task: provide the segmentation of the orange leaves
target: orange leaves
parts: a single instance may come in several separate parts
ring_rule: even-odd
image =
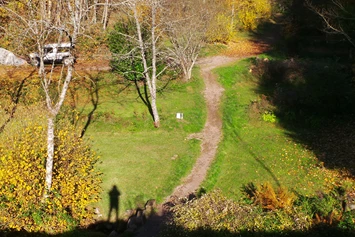
[[[269,182],[264,183],[264,184],[256,186],[252,183],[250,183],[244,187],[244,191],[248,196],[250,198],[257,204],[261,205],[262,208],[267,210],[284,209],[290,209],[293,205],[293,204],[296,199],[296,195],[283,187],[278,187],[276,191]]]
[[[236,41],[234,42],[230,42],[228,46],[228,48],[225,52],[226,55],[231,56],[236,56],[240,57],[249,56],[260,54],[268,50],[268,45],[264,44],[256,43],[247,39],[238,39],[233,41]]]

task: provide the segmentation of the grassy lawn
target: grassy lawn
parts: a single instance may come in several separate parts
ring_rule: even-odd
[[[101,199],[97,206],[100,210],[103,219],[107,219],[109,208],[109,191],[116,185],[120,192],[119,203],[119,211],[121,218],[126,210],[143,206],[148,199],[155,199],[159,202],[163,201],[190,171],[200,151],[200,141],[186,139],[188,134],[202,131],[205,122],[206,112],[203,94],[204,84],[196,69],[192,80],[187,83],[176,81],[159,81],[158,106],[161,118],[161,129],[154,128],[152,119],[146,107],[140,99],[134,86],[130,85],[108,72],[84,76],[89,80],[73,80],[65,105],[59,118],[75,118],[79,132],[88,120],[88,114],[93,113],[84,137],[88,139],[94,149],[100,157],[98,167],[102,173],[102,190]],[[345,179],[337,165],[330,168],[329,162],[321,156],[329,156],[334,151],[330,148],[325,155],[306,141],[312,140],[313,134],[298,130],[294,127],[285,125],[287,121],[277,113],[265,115],[257,106],[265,102],[265,96],[273,93],[272,88],[262,87],[260,81],[249,71],[251,62],[255,59],[244,59],[231,66],[220,68],[215,71],[219,76],[219,80],[225,89],[222,106],[223,114],[223,138],[219,145],[217,156],[202,187],[209,191],[218,188],[228,197],[237,200],[242,199],[242,187],[249,183],[260,184],[269,182],[276,186],[284,186],[301,195],[312,196],[317,191],[328,191],[339,185],[355,186],[351,178]],[[39,95],[38,83],[28,80],[24,97],[10,126],[21,125],[21,116],[37,118],[43,112]],[[184,113],[184,120],[176,120],[176,113]],[[330,136],[322,136],[324,142],[333,143]],[[308,122],[319,122],[318,117],[312,117]],[[338,134],[335,138],[339,137],[337,145],[342,142],[343,137]],[[22,106],[26,98],[32,105]],[[77,119],[72,111],[73,107],[78,112]],[[4,97],[1,102],[7,102],[10,98]],[[344,143],[347,148],[351,143]],[[0,118],[2,124],[5,118]],[[91,83],[95,81],[96,87]],[[339,129],[339,133],[344,131]]]
[[[220,83],[224,86],[225,90],[223,105],[223,139],[220,144],[217,157],[208,174],[208,178],[203,185],[208,190],[219,188],[227,196],[238,200],[242,195],[242,186],[251,182],[258,184],[269,182],[275,186],[284,186],[302,195],[310,195],[319,190],[326,191],[342,181],[337,170],[326,169],[314,153],[306,146],[294,141],[292,132],[281,127],[277,117],[275,122],[270,122],[262,118],[262,114],[253,112],[253,103],[262,100],[259,91],[258,82],[249,71],[250,58],[239,62],[232,66],[219,69],[215,71],[219,76]]]
[[[196,70],[194,78],[191,82],[183,84],[177,81],[171,81],[165,89],[161,90],[158,96],[158,103],[161,119],[161,128],[157,129],[153,127],[153,123],[147,109],[138,97],[133,85],[126,88],[124,84],[118,84],[115,77],[109,74],[102,76],[99,81],[99,92],[97,109],[95,110],[92,122],[88,128],[85,137],[91,138],[93,147],[101,157],[99,167],[103,174],[102,193],[102,198],[98,206],[105,219],[109,209],[109,197],[108,193],[115,184],[121,193],[119,211],[121,215],[128,209],[143,205],[148,199],[155,199],[160,202],[171,193],[174,187],[178,185],[182,177],[189,173],[200,150],[198,141],[185,139],[188,134],[201,131],[205,120],[205,106],[202,91],[204,87],[202,80],[197,75]],[[86,120],[86,115],[92,106],[88,105],[84,109],[82,120]],[[184,120],[177,120],[175,115],[179,112],[184,114]]]
[[[148,199],[156,199],[159,203],[170,194],[184,176],[188,174],[200,152],[200,142],[196,140],[190,140],[184,139],[191,133],[200,132],[203,128],[206,116],[205,104],[203,94],[204,84],[196,68],[192,81],[186,83],[176,80],[169,81],[165,80],[159,81],[157,102],[161,120],[161,127],[156,129],[147,108],[140,99],[133,83],[129,85],[109,72],[88,72],[78,71],[70,86],[65,102],[58,119],[68,119],[77,123],[78,134],[88,121],[88,115],[92,113],[91,121],[85,132],[84,138],[89,140],[93,148],[100,157],[98,167],[102,173],[102,191],[101,200],[98,205],[103,218],[107,218],[109,207],[109,192],[115,184],[120,191],[119,210],[121,217],[127,209],[132,209],[145,204]],[[7,130],[13,131],[12,127],[22,124],[22,118],[32,117],[36,120],[44,112],[38,80],[30,78],[26,80],[15,116],[7,126],[2,135],[7,136]],[[6,75],[4,66],[4,79],[19,80],[9,90],[13,90],[26,77],[32,73],[32,67],[26,67],[24,72],[20,72],[15,68]],[[11,98],[6,94],[0,101],[1,109],[10,106]],[[180,120],[176,119],[176,113],[184,113],[184,119]],[[9,116],[0,116],[1,126]],[[46,121],[43,119],[44,126]]]

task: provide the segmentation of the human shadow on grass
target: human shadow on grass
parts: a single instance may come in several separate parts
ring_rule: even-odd
[[[119,204],[119,199],[121,194],[116,185],[115,184],[109,192],[109,204],[110,206],[107,220],[109,223],[111,219],[111,215],[114,215],[115,219],[115,222],[118,222]]]

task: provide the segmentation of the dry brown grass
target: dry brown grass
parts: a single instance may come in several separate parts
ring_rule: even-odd
[[[22,80],[30,76],[37,76],[38,74],[37,68],[28,64],[23,66],[10,66],[0,65],[0,77],[4,79],[7,78],[13,80]],[[110,70],[109,60],[89,60],[91,61],[78,60],[76,64],[74,65],[76,73],[80,75],[81,74],[87,74],[96,73],[100,71],[106,71]],[[54,76],[59,75],[62,69],[62,65],[55,65],[54,70]],[[51,70],[51,65],[45,65],[47,71]]]

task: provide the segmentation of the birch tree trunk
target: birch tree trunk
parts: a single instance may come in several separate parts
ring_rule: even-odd
[[[109,7],[109,0],[105,0],[104,8],[103,13],[102,19],[103,29],[104,30],[106,29],[108,21]]]
[[[151,24],[151,29],[152,59],[152,70],[151,85],[151,89],[150,93],[152,98],[151,97],[152,110],[154,118],[154,126],[156,127],[160,127],[160,121],[159,114],[157,109],[156,100],[156,94],[157,68],[157,59],[156,38],[156,33],[155,35],[156,29],[156,14],[157,2],[154,0],[152,2],[152,14],[151,19],[152,17]]]
[[[140,20],[137,9],[135,3],[133,6],[134,19],[136,24],[137,33],[139,46],[144,69],[144,76],[148,86],[151,97],[151,106],[153,114],[154,126],[156,127],[160,127],[160,120],[156,102],[156,72],[157,74],[156,65],[156,49],[155,26],[155,20],[156,8],[155,1],[153,0],[151,4],[152,4],[152,24],[151,28],[152,60],[152,75],[149,74],[149,67],[147,61],[145,50],[144,40],[143,40]]]
[[[55,146],[54,142],[55,120],[55,116],[53,116],[49,115],[47,119],[48,128],[47,129],[47,152],[46,167],[45,186],[44,199],[48,198],[48,194],[50,191],[52,184],[53,169],[54,153],[54,146]]]
[[[98,0],[94,0],[93,11],[92,21],[93,23],[97,23],[97,8]]]
[[[194,55],[194,57],[191,62],[189,66],[188,67],[187,72],[185,76],[185,80],[187,81],[191,79],[192,75],[192,70],[194,66],[196,63],[198,57],[198,53],[197,51]]]
[[[52,185],[53,167],[54,160],[55,142],[55,120],[62,106],[65,99],[68,88],[73,76],[73,66],[68,64],[67,70],[67,74],[65,78],[64,82],[60,90],[60,94],[57,102],[53,106],[53,101],[51,97],[50,98],[50,93],[49,89],[50,79],[46,77],[46,74],[42,75],[43,79],[42,85],[46,96],[46,101],[48,113],[47,122],[48,125],[47,130],[47,154],[46,165],[45,188],[43,196],[45,200],[48,196],[51,190]],[[41,66],[44,71],[44,65],[41,61]]]

